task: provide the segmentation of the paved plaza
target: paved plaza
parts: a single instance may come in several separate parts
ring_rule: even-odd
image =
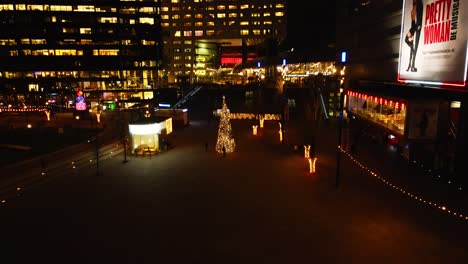
[[[175,130],[171,138],[174,148],[153,157],[129,157],[129,163],[122,163],[122,154],[101,161],[101,174],[97,175],[93,166],[63,172],[63,175],[37,185],[0,207],[3,263],[342,263],[467,263],[468,222],[426,205],[396,191],[369,174],[350,159],[343,156],[340,186],[335,188],[336,145],[333,125],[322,124],[317,145],[317,172],[312,175],[301,150],[294,151],[293,145],[303,143],[295,120],[287,124],[284,145],[279,142],[277,121],[267,121],[256,137],[252,133],[251,120],[231,120],[237,151],[226,156],[214,152],[218,122],[193,116],[189,126]],[[208,141],[208,151],[204,150]]]

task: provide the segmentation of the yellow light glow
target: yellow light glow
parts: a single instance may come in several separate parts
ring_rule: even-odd
[[[258,125],[254,125],[252,126],[253,130],[253,135],[257,135],[257,129]]]
[[[309,166],[309,173],[315,173],[316,171],[316,164],[317,158],[308,158]]]
[[[311,146],[309,145],[304,145],[304,157],[306,158],[310,158],[310,150]]]
[[[50,110],[46,110],[45,112],[47,119],[47,121],[50,121]]]

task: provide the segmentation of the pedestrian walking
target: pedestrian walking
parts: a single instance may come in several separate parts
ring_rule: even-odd
[[[226,157],[226,149],[224,145],[223,145],[222,149],[223,155],[223,157]]]

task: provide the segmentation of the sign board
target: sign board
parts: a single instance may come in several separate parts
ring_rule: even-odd
[[[450,86],[455,86],[464,87],[466,83],[467,63],[468,23],[468,0],[404,0],[402,15],[402,23],[400,41],[400,54],[398,70],[398,81],[406,83],[417,83]]]

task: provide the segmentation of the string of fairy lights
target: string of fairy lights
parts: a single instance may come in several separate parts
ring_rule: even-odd
[[[23,181],[20,183],[18,183],[8,189],[2,190],[3,194],[0,202],[2,205],[6,205],[8,201],[12,200],[14,197],[18,197],[22,195],[30,186],[37,182],[39,182],[48,176],[52,177],[53,172],[45,170],[39,169],[39,172],[35,173],[35,177],[31,178],[27,181]],[[63,176],[66,172],[73,171],[77,171],[84,168],[97,163],[97,159],[82,158],[84,159],[72,161],[66,164],[64,164],[65,168],[56,168],[55,172]],[[103,151],[99,157],[100,160],[104,159],[108,159],[115,158],[122,150],[121,145],[118,144],[111,146],[113,150]]]
[[[393,183],[372,170],[353,157],[351,154],[339,146],[338,145],[338,149],[344,154],[359,167],[381,182],[386,185],[390,188],[420,203],[425,205],[439,210],[460,219],[468,221],[468,215],[465,215],[441,203],[437,203],[426,199],[419,195],[413,192],[411,192]]]

